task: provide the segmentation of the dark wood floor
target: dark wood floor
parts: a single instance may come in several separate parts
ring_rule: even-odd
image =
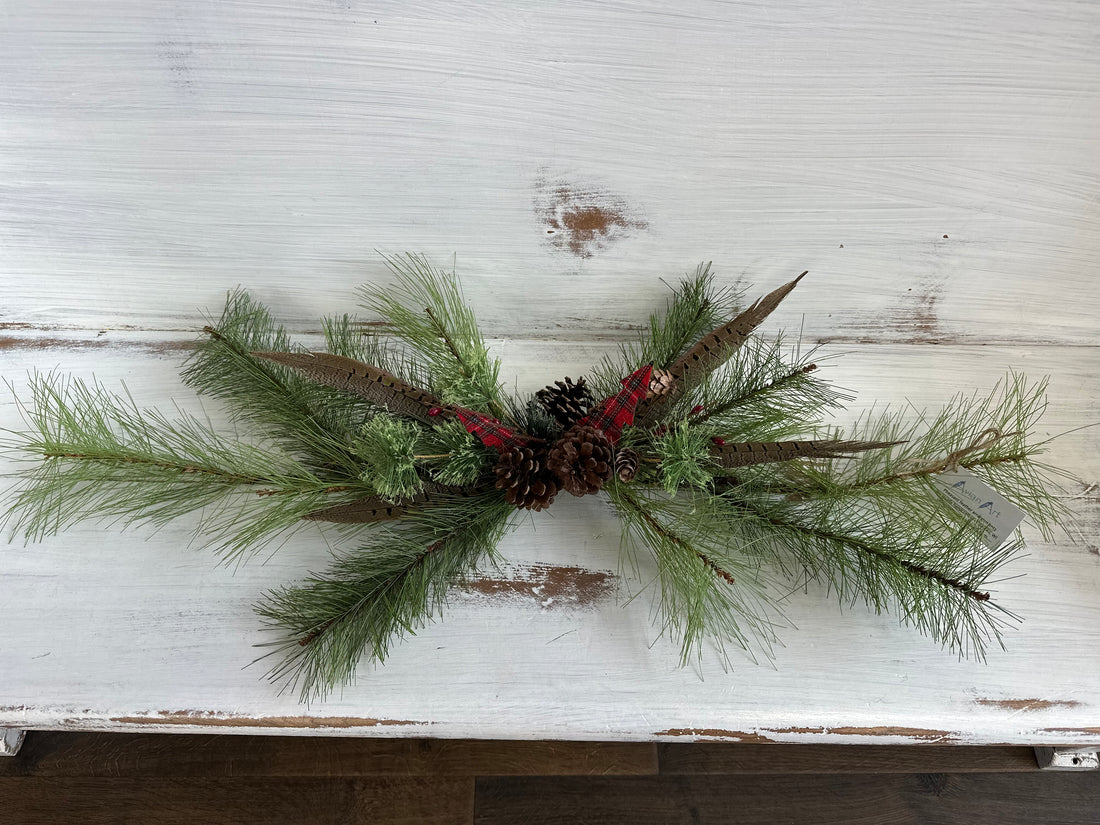
[[[1100,773],[1038,772],[1031,748],[785,746],[748,744],[652,744],[355,739],[218,735],[163,735],[30,732],[18,757],[0,757],[0,822],[24,824],[173,823],[320,823],[529,825],[586,823],[646,825],[653,823],[838,823],[995,823],[999,824],[1100,823]]]

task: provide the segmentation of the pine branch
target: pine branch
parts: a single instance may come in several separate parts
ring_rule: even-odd
[[[330,471],[346,475],[355,473],[355,460],[349,448],[353,431],[373,413],[371,406],[361,399],[314,383],[298,376],[292,370],[252,357],[252,351],[303,352],[290,339],[285,330],[274,322],[265,308],[241,290],[230,294],[220,320],[204,329],[208,336],[190,360],[182,375],[185,382],[199,392],[228,402],[233,420],[246,423],[258,434],[272,439],[289,452],[304,454],[315,471]]]
[[[604,488],[623,524],[624,552],[636,541],[644,545],[653,555],[658,567],[659,607],[664,631],[681,641],[681,663],[685,665],[692,653],[701,654],[701,643],[706,639],[718,649],[724,663],[728,660],[724,644],[732,642],[754,655],[759,649],[768,654],[775,637],[773,627],[777,612],[766,596],[759,567],[751,556],[730,553],[732,545],[719,522],[711,522],[697,507],[707,501],[657,498],[650,492],[613,481]],[[626,556],[637,573],[642,569],[633,551]]]
[[[746,543],[776,561],[788,576],[827,583],[842,600],[862,600],[877,610],[897,612],[902,622],[911,625],[946,646],[982,660],[989,642],[1001,643],[1000,629],[1009,613],[990,601],[983,584],[1021,550],[1019,541],[991,551],[981,546],[980,530],[974,525],[959,527],[951,521],[912,517],[903,524],[887,524],[874,514],[856,510],[838,511],[811,501],[797,506],[763,497],[753,498],[721,496],[728,513],[727,526]]]
[[[430,376],[430,388],[447,403],[500,415],[499,361],[491,359],[473,314],[464,301],[455,276],[432,267],[422,256],[405,255],[386,258],[386,262],[398,278],[397,284],[389,287],[363,287],[360,292],[365,307],[388,321],[394,333],[408,344],[417,356],[420,369]]]
[[[663,542],[675,545],[694,555],[707,567],[732,586],[736,582],[735,578],[727,571],[721,567],[711,558],[703,552],[693,547],[669,530],[650,514],[628,493],[624,498],[637,517],[643,520],[650,528]]]
[[[789,355],[790,347],[781,333],[771,338],[750,337],[720,371],[711,373],[666,406],[665,419],[682,418],[695,425],[708,425],[730,438],[741,440],[779,440],[800,435],[815,427],[826,410],[839,407],[853,396],[822,381],[812,358],[817,350],[802,354],[797,348]]]
[[[653,364],[655,368],[664,368],[670,365],[707,331],[735,312],[742,299],[742,294],[736,290],[715,289],[711,263],[698,265],[693,276],[685,279],[676,287],[663,312],[650,314],[646,331],[638,343],[621,346],[617,357],[605,357],[593,371],[592,386],[600,398],[615,394],[620,388],[619,381],[644,364]]]
[[[4,521],[14,531],[36,541],[86,519],[159,525],[188,514],[199,513],[197,532],[227,553],[240,554],[271,535],[295,528],[300,517],[339,492],[365,489],[353,478],[340,483],[319,476],[291,456],[275,448],[245,444],[215,432],[208,423],[185,415],[171,421],[158,412],[138,408],[131,397],[112,394],[102,387],[55,375],[34,375],[30,384],[31,402],[21,409],[29,430],[12,434],[7,449],[40,457],[41,462],[21,475],[22,483]]]
[[[954,514],[953,508],[933,480],[937,474],[955,466],[970,469],[1022,509],[1049,541],[1054,526],[1072,522],[1073,514],[1057,494],[1063,490],[1059,482],[1068,475],[1036,460],[1046,445],[1029,443],[1027,434],[1034,432],[1046,406],[1045,379],[1033,383],[1011,372],[986,394],[957,395],[935,415],[922,414],[913,421],[901,410],[868,415],[847,431],[827,430],[822,435],[860,439],[901,440],[905,443],[891,450],[864,453],[840,463],[784,468],[780,477],[793,500],[830,500],[838,507],[852,506],[855,501],[895,518],[904,518],[908,512]],[[755,478],[750,473],[741,480]]]
[[[956,590],[977,601],[988,601],[990,593],[977,590],[973,585],[925,565],[919,564],[896,555],[882,545],[858,537],[775,517],[745,501],[728,501],[729,506],[742,510],[780,530],[795,532],[811,541],[833,543],[871,556],[887,564],[895,564],[919,576]]]
[[[447,588],[473,571],[485,557],[491,555],[516,511],[495,492],[486,495],[445,500],[432,509],[414,513],[379,529],[369,545],[338,560],[327,573],[310,577],[305,583],[271,592],[255,607],[257,612],[282,639],[271,643],[284,658],[268,674],[287,688],[299,688],[302,701],[325,697],[332,689],[350,682],[360,658],[383,662],[393,642],[426,624],[441,612]]]
[[[756,402],[771,394],[780,392],[788,388],[802,377],[817,369],[817,364],[809,363],[795,369],[780,377],[764,385],[742,391],[728,400],[708,405],[698,405],[698,410],[689,414],[688,420],[693,424],[700,424],[716,416],[720,416],[734,409]]]

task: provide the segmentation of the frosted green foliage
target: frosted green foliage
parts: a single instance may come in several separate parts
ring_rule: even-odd
[[[674,493],[682,487],[693,488],[705,488],[710,484],[717,466],[710,453],[712,433],[707,429],[691,426],[686,422],[681,422],[670,427],[666,433],[655,439],[653,448],[660,461],[659,467],[662,484],[667,492]]]
[[[420,440],[421,429],[418,425],[384,413],[376,416],[361,428],[354,445],[355,452],[366,464],[360,477],[371,485],[384,498],[394,501],[413,496],[422,488],[422,481],[418,474],[416,457]]]
[[[422,448],[428,456],[421,461],[429,467],[432,479],[441,484],[453,486],[464,486],[472,484],[484,476],[490,468],[495,455],[465,430],[459,422],[453,421],[432,428],[424,434]]]

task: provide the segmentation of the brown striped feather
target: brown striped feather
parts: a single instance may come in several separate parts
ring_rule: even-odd
[[[797,278],[773,291],[746,309],[733,319],[706,334],[689,350],[668,368],[675,382],[680,382],[710,372],[727,360],[735,349],[743,345],[750,335],[779,305],[808,272],[803,272]]]
[[[636,412],[636,419],[644,424],[651,421],[659,408],[682,389],[686,382],[696,383],[698,379],[720,366],[746,341],[751,333],[771,314],[807,273],[804,271],[795,279],[774,290],[743,311],[733,319],[706,334],[692,347],[667,368],[671,390],[644,400],[640,403]]]
[[[307,378],[317,383],[358,395],[395,413],[412,416],[424,420],[429,420],[428,411],[434,407],[443,408],[443,404],[429,393],[411,385],[381,369],[347,357],[326,353],[253,352],[252,355],[299,371]]]
[[[315,510],[303,516],[302,520],[323,521],[333,523],[372,523],[396,519],[404,515],[408,507],[416,503],[414,498],[396,504],[377,497],[368,497],[349,503]]]
[[[905,442],[900,441],[880,442],[876,441],[812,440],[779,442],[752,442],[730,443],[712,447],[712,454],[718,458],[723,467],[731,468],[803,458],[837,458],[848,457],[853,453],[888,447]]]

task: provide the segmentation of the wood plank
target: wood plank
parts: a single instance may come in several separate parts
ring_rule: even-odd
[[[1057,822],[1061,825],[1094,825],[1100,804],[1100,775],[1096,774],[953,774],[742,776],[720,776],[596,779],[552,778],[490,778],[477,780],[475,825],[565,825],[578,822],[597,822],[603,825],[666,825],[670,823],[727,823],[771,825],[778,822],[812,822],[818,825],[849,825],[854,822],[885,823],[892,825],[958,825],[994,821],[1001,825],[1033,825],[1037,822]]]
[[[1093,201],[1095,112],[1088,106],[1100,68],[1093,37],[1100,13],[1095,3],[899,3],[855,9],[845,0],[726,6],[691,0],[671,15],[663,3],[522,5],[486,0],[456,8],[446,0],[300,3],[289,0],[194,0],[181,9],[129,0],[13,3],[0,30],[5,196],[0,211],[0,271],[5,272],[4,321],[103,327],[196,325],[200,312],[240,282],[299,324],[345,305],[355,284],[388,278],[374,249],[425,251],[444,264],[456,259],[487,328],[503,336],[590,336],[639,322],[666,290],[661,283],[707,259],[729,276],[746,275],[766,290],[809,268],[812,278],[786,308],[787,320],[805,315],[810,340],[1100,343],[1093,271],[1099,239]]]
[[[307,779],[295,778],[261,779],[242,778],[193,780],[152,779],[33,778],[0,778],[0,799],[6,820],[26,825],[114,825],[125,823],[244,825],[284,821],[339,825],[392,825],[467,825],[471,820],[474,784],[468,779]]]
[[[71,777],[161,777],[166,778],[277,777],[444,776],[503,775],[635,775],[657,773],[656,745],[639,743],[541,742],[429,739],[368,739],[239,735],[153,734],[123,734],[31,731],[18,758],[0,760],[0,776]]]
[[[745,743],[713,743],[700,742],[689,744],[660,744],[658,752],[661,775],[712,775],[833,773],[838,774],[989,773],[1026,772],[1039,770],[1031,747],[963,746],[902,746],[782,745]]]
[[[1080,474],[1088,483],[1068,491],[1081,518],[1080,534],[1048,544],[1029,531],[1029,556],[1012,566],[1025,576],[998,584],[1000,602],[1026,618],[986,664],[962,661],[887,617],[859,607],[843,609],[822,589],[791,593],[784,606],[795,629],[786,630],[773,667],[736,656],[730,673],[707,653],[700,667],[680,668],[677,646],[653,629],[647,595],[622,605],[634,583],[619,574],[619,525],[597,498],[570,500],[524,523],[500,545],[506,563],[452,594],[443,620],[396,646],[385,667],[362,666],[357,684],[309,708],[265,681],[254,644],[267,640],[249,606],[259,594],[329,564],[330,547],[323,533],[309,531],[261,552],[262,561],[227,570],[209,553],[187,551],[193,525],[184,519],[159,530],[116,531],[90,523],[30,547],[16,541],[1,546],[7,641],[0,649],[0,724],[23,728],[211,732],[233,729],[338,736],[686,741],[698,739],[849,744],[1095,744],[1100,712],[1086,675],[1100,671],[1100,555],[1100,500],[1093,485],[1100,477],[1100,426],[1052,441],[1047,459]],[[826,362],[836,384],[861,390],[853,415],[880,399],[932,408],[952,394],[990,381],[1010,365],[1053,377],[1044,437],[1100,420],[1098,401],[1089,391],[1100,371],[1100,348],[877,345]],[[174,400],[187,411],[202,409],[178,377],[179,343],[193,340],[193,333],[58,331],[43,345],[0,348],[0,369],[20,385],[27,370],[57,366],[118,388],[124,380],[138,403],[171,411]],[[527,391],[592,365],[608,348],[588,342],[496,341],[508,379]],[[13,402],[0,399],[0,426],[19,426]],[[14,330],[11,337],[30,342],[42,339],[36,330]],[[215,422],[226,421],[216,405],[206,405]]]

